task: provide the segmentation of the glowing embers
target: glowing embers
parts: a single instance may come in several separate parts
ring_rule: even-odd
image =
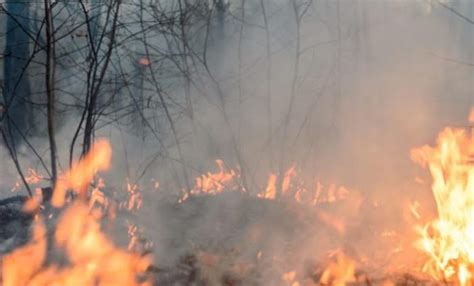
[[[436,202],[438,217],[426,225],[418,228],[421,237],[417,246],[430,257],[424,266],[423,270],[439,281],[446,281],[461,285],[472,285],[474,280],[474,167],[472,160],[474,153],[474,142],[472,137],[463,129],[446,128],[438,136],[436,147],[426,145],[411,152],[412,159],[423,167],[427,167],[432,177],[432,190]]]
[[[106,235],[101,229],[101,220],[106,214],[100,210],[107,205],[106,198],[100,195],[98,189],[93,190],[88,199],[88,186],[97,171],[106,169],[110,166],[111,152],[110,144],[106,141],[98,141],[87,155],[60,178],[54,191],[52,204],[56,207],[64,207],[57,222],[46,221],[40,214],[36,214],[31,238],[28,243],[2,258],[2,285],[7,286],[86,285],[111,285],[125,285],[129,286],[152,285],[145,272],[151,263],[150,257],[118,248]],[[70,189],[78,195],[78,199],[74,200],[67,204],[66,195]],[[54,231],[49,232],[46,223],[54,224]]]

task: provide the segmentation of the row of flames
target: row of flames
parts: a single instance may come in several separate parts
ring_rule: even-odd
[[[105,187],[103,180],[97,179],[97,172],[107,170],[110,166],[112,151],[108,141],[98,140],[89,153],[59,178],[54,189],[49,212],[42,206],[39,192],[25,204],[25,211],[34,217],[30,241],[1,258],[1,284],[5,286],[80,285],[152,285],[153,281],[147,271],[151,265],[151,257],[143,250],[152,246],[140,246],[140,230],[134,223],[128,222],[129,241],[128,249],[121,249],[104,233],[102,221],[106,219],[114,220],[118,208],[132,212],[138,210],[143,202],[137,185],[127,184],[128,196],[126,201],[118,203],[111,202],[101,190]],[[411,158],[423,167],[428,168],[432,177],[432,189],[437,208],[437,217],[423,226],[415,226],[420,236],[416,245],[427,257],[422,270],[438,281],[463,286],[473,285],[474,278],[474,135],[461,128],[447,128],[439,134],[436,147],[426,146],[412,150]],[[349,192],[346,188],[332,185],[325,189],[319,181],[313,189],[305,188],[301,181],[296,180],[297,172],[296,166],[292,166],[281,177],[281,199],[291,198],[298,203],[312,206],[346,199]],[[178,202],[183,203],[192,196],[207,195],[216,195],[230,189],[236,191],[246,192],[237,182],[239,171],[227,168],[222,160],[216,160],[218,170],[198,176],[192,189],[180,198]],[[320,284],[343,285],[349,282],[355,282],[356,261],[339,250],[320,276]],[[254,197],[261,199],[276,200],[278,174],[270,174],[265,188]],[[340,233],[344,233],[344,225],[340,225],[338,218],[320,211],[320,219],[332,226]],[[289,271],[281,277],[285,283],[292,286],[300,285],[295,271]],[[33,169],[26,178],[31,182],[37,182],[42,179]],[[470,112],[470,121],[474,124],[474,112]],[[90,183],[96,181],[95,185],[91,190]]]
[[[303,182],[295,180],[297,173],[296,165],[293,165],[285,172],[281,181],[281,197],[284,199],[293,198],[296,202],[314,206],[321,203],[330,203],[346,199],[349,193],[348,189],[343,186],[337,186],[331,183],[326,189],[320,181],[315,181],[315,187],[311,189],[304,186]],[[189,192],[185,192],[178,201],[181,203],[187,200],[190,196],[209,195],[216,195],[230,190],[235,191],[245,192],[245,188],[241,187],[238,181],[239,177],[239,172],[235,169],[225,167],[225,163],[219,159],[215,161],[218,168],[217,172],[208,172],[199,176],[195,180],[195,184]],[[268,178],[266,186],[262,191],[256,194],[257,198],[276,200],[278,177],[277,173],[271,173]]]

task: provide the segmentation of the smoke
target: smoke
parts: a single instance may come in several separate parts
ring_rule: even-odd
[[[241,251],[233,256],[247,259],[259,251],[288,259],[276,267],[285,272],[291,263],[303,270],[308,259],[314,259],[337,247],[349,249],[360,258],[370,253],[375,256],[393,246],[394,241],[382,241],[378,235],[385,231],[410,232],[406,211],[409,203],[417,199],[428,207],[433,204],[429,191],[429,178],[410,162],[409,153],[411,148],[434,141],[437,132],[446,125],[464,125],[473,101],[473,26],[433,1],[295,1],[263,1],[265,14],[259,0],[247,1],[229,1],[227,12],[215,11],[208,30],[195,28],[197,40],[189,42],[199,56],[206,50],[206,67],[193,68],[190,88],[192,116],[183,116],[185,89],[181,84],[175,86],[170,97],[178,102],[172,109],[182,155],[176,145],[167,120],[160,116],[157,124],[163,131],[158,138],[137,136],[116,125],[99,130],[96,135],[111,138],[114,149],[113,167],[105,177],[110,186],[123,186],[128,178],[141,184],[147,198],[139,219],[156,246],[156,261],[171,266],[182,255],[195,249],[227,251],[237,248]],[[356,208],[354,199],[334,212],[351,223],[344,237],[323,225],[309,209],[297,213],[272,202],[259,205],[248,197],[229,194],[204,201],[195,198],[182,206],[176,205],[177,197],[186,185],[182,165],[187,169],[190,185],[196,176],[214,168],[214,160],[220,158],[231,168],[240,168],[249,193],[255,194],[263,189],[269,174],[296,163],[299,176],[309,185],[316,183],[344,185],[364,198]],[[57,135],[61,158],[68,158],[68,144],[78,119],[65,122]],[[450,1],[459,11],[467,16],[474,11],[471,1]],[[2,174],[9,178],[16,176],[10,165],[2,165]],[[24,150],[24,166],[38,166]],[[44,151],[48,146],[39,138],[33,143]],[[155,180],[160,182],[159,192],[150,187]],[[415,183],[416,176],[424,178],[425,186]],[[401,242],[409,248],[411,236]],[[8,154],[2,149],[2,158],[7,161]],[[68,161],[62,160],[63,169]],[[13,183],[6,179],[4,185]]]
[[[472,26],[436,3],[396,1],[313,2],[301,19],[299,36],[291,3],[285,2],[266,3],[270,38],[271,59],[271,121],[268,114],[266,37],[261,9],[256,1],[248,1],[243,20],[240,4],[231,2],[230,9],[236,19],[228,19],[223,27],[217,22],[212,38],[213,50],[209,55],[213,75],[220,86],[208,83],[204,99],[196,99],[193,127],[183,122],[180,129],[188,143],[185,156],[197,170],[209,170],[214,158],[221,158],[231,166],[239,165],[246,174],[251,193],[263,189],[269,172],[278,172],[282,151],[287,161],[296,164],[301,175],[308,182],[318,179],[326,183],[342,184],[362,193],[364,203],[355,219],[359,223],[339,242],[343,248],[347,246],[362,254],[383,252],[401,245],[410,249],[414,240],[407,208],[412,201],[420,201],[429,209],[433,204],[429,187],[429,177],[410,162],[409,151],[414,147],[434,141],[438,131],[447,125],[464,125],[471,105],[473,88],[469,82],[472,78]],[[221,207],[206,206],[193,213],[193,221],[182,223],[183,227],[202,231],[221,220]],[[328,237],[315,227],[306,233],[293,233],[284,239],[305,242],[304,236],[316,237],[308,244],[314,250]],[[379,234],[392,231],[407,234],[401,243],[383,241]],[[297,56],[299,60],[293,104],[289,117],[287,134],[283,131],[292,95],[292,87]],[[281,218],[268,215],[265,222],[276,227]],[[465,13],[472,3],[461,2],[456,6]],[[228,211],[232,213],[247,212],[240,204]],[[159,221],[170,219],[168,213],[158,210]],[[269,244],[285,236],[267,234]],[[424,177],[425,185],[414,183],[417,176]],[[247,231],[247,226],[235,223],[235,227]],[[225,105],[220,105],[220,95],[224,97]],[[298,40],[300,52],[296,56],[296,49]],[[303,252],[302,248],[294,248],[294,252]],[[216,236],[227,232],[214,231]],[[236,156],[236,145],[241,157]]]

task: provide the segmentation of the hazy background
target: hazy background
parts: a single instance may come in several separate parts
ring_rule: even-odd
[[[446,126],[466,126],[469,112],[474,103],[474,2],[467,0],[417,1],[399,0],[308,1],[231,0],[221,2],[226,5],[223,13],[214,8],[222,1],[207,1],[211,11],[210,17],[199,19],[187,27],[187,44],[178,46],[190,53],[185,61],[189,74],[170,64],[173,45],[166,44],[166,33],[156,27],[152,10],[142,5],[159,5],[164,12],[176,9],[177,1],[131,1],[122,5],[120,20],[130,34],[119,34],[118,39],[127,39],[129,44],[118,47],[112,58],[114,68],[109,74],[114,75],[119,62],[130,73],[132,90],[119,89],[114,95],[118,106],[134,106],[129,113],[114,112],[100,121],[105,126],[96,130],[97,135],[110,138],[114,147],[113,167],[106,176],[107,185],[124,186],[127,177],[131,182],[139,181],[145,188],[150,188],[152,179],[160,181],[160,192],[171,192],[177,197],[185,185],[184,165],[191,185],[195,176],[215,168],[214,159],[223,159],[230,168],[240,167],[249,191],[255,194],[263,189],[270,172],[280,172],[295,163],[300,176],[310,185],[318,180],[326,184],[334,183],[359,192],[365,200],[356,221],[372,225],[403,229],[406,222],[405,211],[409,202],[424,199],[427,208],[432,208],[428,174],[410,162],[409,149],[425,144],[434,144],[437,133]],[[154,237],[159,254],[168,255],[175,250],[161,247],[176,239],[176,224],[205,233],[199,226],[212,224],[222,209],[245,212],[249,206],[240,204],[237,198],[230,197],[230,201],[223,200],[217,207],[203,207],[171,224],[168,220],[177,211],[160,205],[157,198],[146,201],[143,221]],[[77,113],[66,110],[62,114],[57,135],[63,170],[67,165],[68,145],[77,122]],[[154,71],[144,70],[137,76],[136,60],[145,57],[143,36],[128,37],[132,32],[148,30],[148,42],[155,47],[150,58],[155,64]],[[7,152],[2,150],[2,196],[7,196],[17,176]],[[171,135],[170,124],[156,98],[157,90],[151,80],[151,72],[156,73],[170,110],[177,140]],[[82,82],[67,76],[57,85],[81,97]],[[20,151],[24,167],[39,165],[25,146]],[[30,139],[43,155],[48,149],[45,138],[36,133]],[[355,228],[349,240],[356,244],[361,241],[370,246],[371,239]],[[311,227],[305,235],[321,240]],[[144,27],[137,23],[138,16],[149,20]],[[417,176],[425,179],[426,185],[414,183]],[[75,74],[73,64],[63,73]],[[143,116],[132,111],[140,104]],[[2,15],[1,27],[5,27],[6,16]],[[176,140],[183,154],[178,153]],[[68,96],[59,92],[57,98]]]

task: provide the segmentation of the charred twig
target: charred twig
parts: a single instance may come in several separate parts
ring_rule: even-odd
[[[34,196],[33,195],[33,194],[26,179],[24,175],[18,159],[15,152],[12,149],[12,148],[8,142],[9,142],[3,130],[4,129],[0,129],[4,143],[8,150],[11,158],[14,163],[18,173],[19,173],[21,179],[30,197]]]

